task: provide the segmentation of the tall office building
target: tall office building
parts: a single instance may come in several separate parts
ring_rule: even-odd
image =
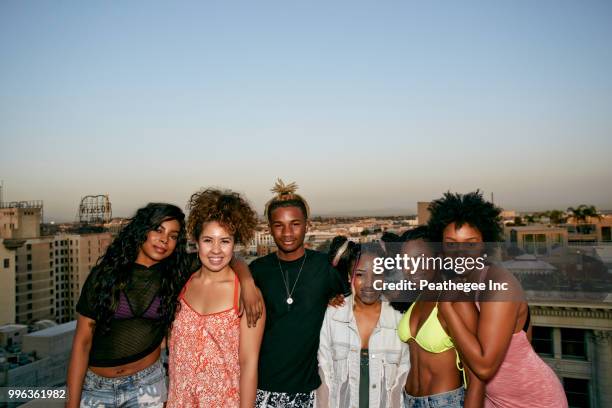
[[[10,242],[0,238],[0,287],[2,291],[2,296],[0,296],[0,326],[3,325],[15,323],[15,273],[16,269],[15,260],[15,251]]]
[[[82,287],[92,268],[100,257],[104,254],[112,239],[112,235],[108,233],[94,233],[90,234],[62,234],[54,236],[55,277],[56,305],[55,320],[60,324],[76,318],[75,309]]]
[[[16,266],[15,277],[15,323],[22,324],[28,324],[38,320],[55,319],[55,301],[54,282],[53,237],[38,237],[26,239],[14,240],[9,241],[15,248],[15,262]]]
[[[74,309],[84,282],[92,268],[111,242],[112,237],[110,233],[73,234],[61,234],[54,236],[40,236],[40,227],[42,220],[42,201],[0,203],[0,284],[4,291],[0,305],[0,324],[18,323],[29,324],[39,320],[52,320],[63,323],[76,318]]]

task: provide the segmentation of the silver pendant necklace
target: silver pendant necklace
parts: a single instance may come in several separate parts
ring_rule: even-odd
[[[292,295],[299,279],[304,265],[307,257],[307,252],[305,251],[303,260],[296,279],[292,288],[289,292],[288,278],[288,272],[286,277],[281,265],[280,260],[277,255],[278,264],[286,291],[287,297],[286,302],[289,308],[294,302]]]

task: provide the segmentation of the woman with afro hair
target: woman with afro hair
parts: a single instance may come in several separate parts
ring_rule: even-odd
[[[485,383],[485,407],[512,408],[533,407],[562,408],[568,405],[561,383],[550,367],[536,354],[529,340],[530,327],[530,314],[521,286],[511,273],[496,265],[487,265],[479,270],[474,270],[458,278],[474,282],[492,281],[507,284],[508,291],[488,291],[477,293],[474,302],[479,312],[476,334],[467,329],[463,320],[451,302],[440,302],[440,310],[463,361],[479,379]],[[502,229],[499,217],[501,210],[483,199],[482,194],[477,191],[466,194],[447,193],[440,199],[433,201],[429,207],[431,215],[428,225],[432,240],[441,243],[444,256],[470,256],[482,255],[488,243],[500,242]]]

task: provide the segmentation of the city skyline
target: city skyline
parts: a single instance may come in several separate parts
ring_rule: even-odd
[[[228,188],[244,193],[260,214],[277,177],[296,182],[317,215],[416,213],[416,202],[433,200],[447,191],[467,192],[480,188],[488,199],[493,191],[498,206],[519,211],[536,211],[591,204],[602,210],[612,209],[612,176],[609,155],[612,150],[612,25],[612,3],[601,1],[579,3],[567,1],[519,2],[504,5],[484,2],[429,4],[392,2],[380,6],[361,1],[299,4],[242,2],[229,4],[193,2],[167,3],[56,3],[7,1],[0,4],[0,180],[4,180],[4,201],[44,200],[46,221],[74,221],[81,196],[109,193],[116,216],[129,216],[149,201],[172,202],[184,208],[190,194],[207,185]]]

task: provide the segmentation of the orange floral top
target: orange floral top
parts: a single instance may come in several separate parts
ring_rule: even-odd
[[[180,293],[179,300],[181,306],[175,318],[169,340],[169,390],[167,407],[198,407],[215,408],[238,407],[240,402],[239,391],[240,368],[239,363],[239,341],[240,319],[237,305],[239,285],[237,276],[235,275],[233,308],[224,311],[208,314],[201,314],[196,311],[185,301],[184,294],[191,278]]]

